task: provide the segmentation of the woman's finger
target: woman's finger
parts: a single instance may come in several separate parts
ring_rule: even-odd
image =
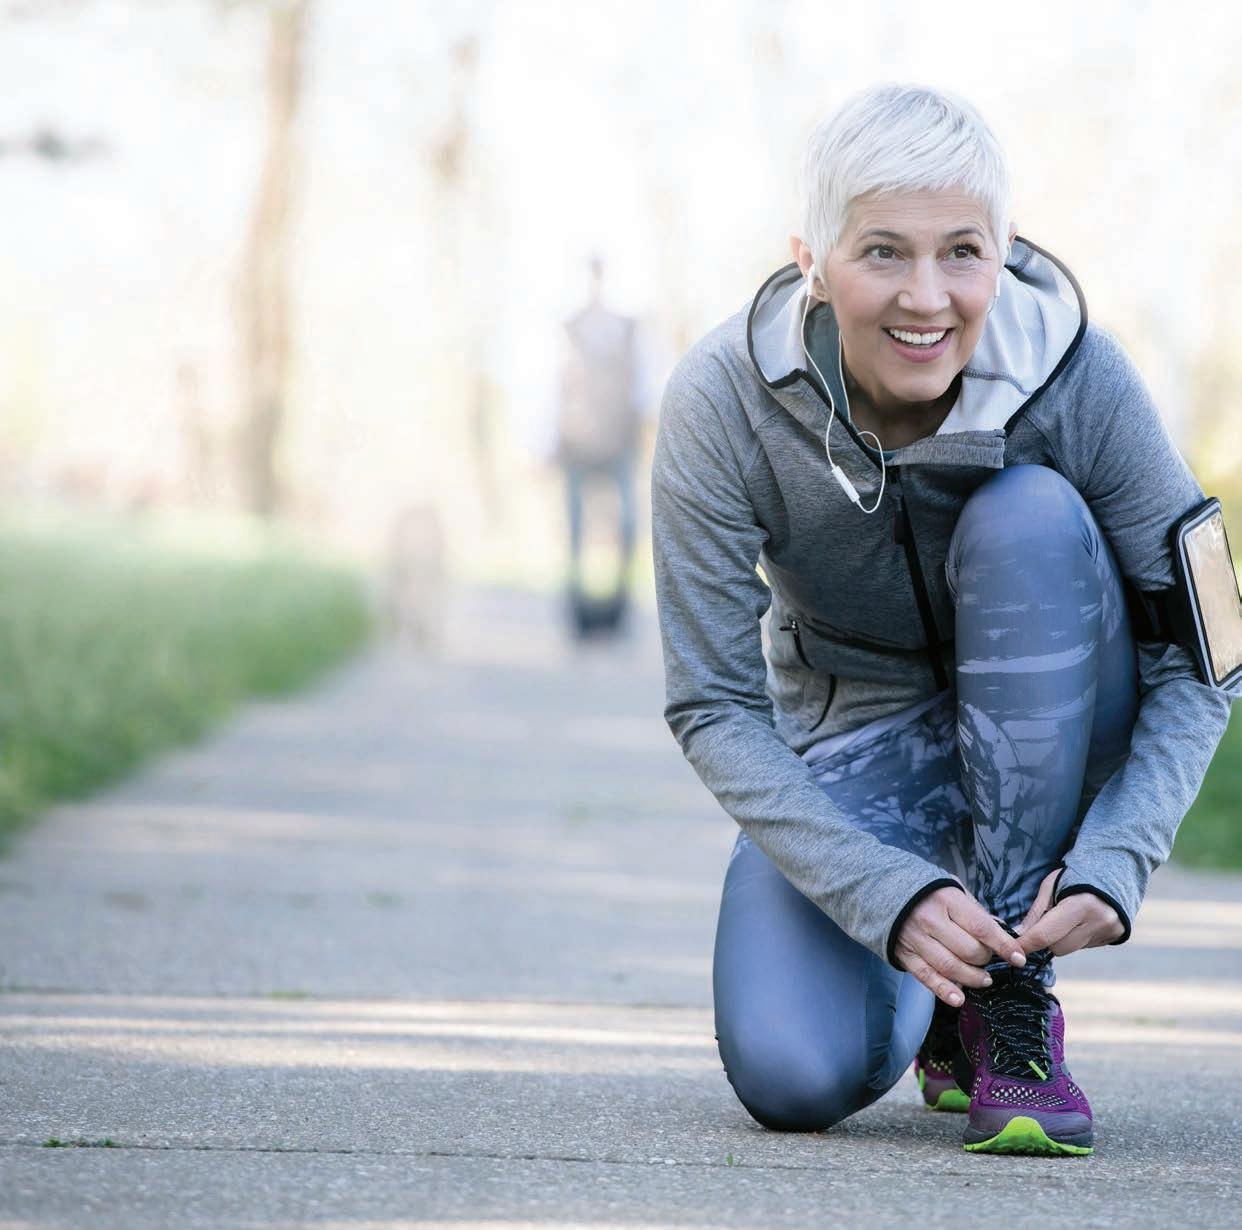
[[[954,982],[960,987],[982,987],[992,984],[991,976],[978,966],[962,960],[949,948],[930,935],[925,935],[916,941],[916,950],[926,963],[938,973]]]
[[[1021,923],[1016,929],[1021,934],[1038,921],[1051,905],[1053,887],[1060,872],[1059,867],[1048,874],[1042,881],[1035,900]]]
[[[1050,899],[1042,894],[1037,898],[1022,921],[1015,929],[1021,935],[1042,918],[1050,906]]]
[[[971,897],[962,896],[960,900],[954,900],[948,907],[949,916],[961,927],[986,946],[989,951],[1017,966],[1024,966],[1026,959],[1023,945],[1005,932],[994,918],[985,912],[982,906]]]
[[[1081,920],[1080,906],[1074,904],[1075,898],[1070,898],[1050,908],[1032,928],[1021,935],[1021,945],[1028,954],[1044,948],[1052,947],[1068,934]]]
[[[928,987],[938,999],[951,1006],[958,1007],[964,1002],[964,996],[960,988],[954,983],[940,974],[916,953],[909,949],[903,954],[899,947],[898,955],[904,967],[924,985]]]
[[[945,917],[928,920],[926,927],[927,934],[938,941],[950,952],[973,967],[982,967],[992,956],[992,950],[946,914]]]
[[[1084,920],[1074,925],[1059,941],[1052,945],[1052,951],[1055,956],[1063,956],[1086,947],[1090,946],[1092,935],[1095,927],[1088,921]]]

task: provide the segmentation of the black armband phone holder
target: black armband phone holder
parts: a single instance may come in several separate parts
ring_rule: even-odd
[[[1242,681],[1242,600],[1218,498],[1209,498],[1178,520],[1169,532],[1176,584],[1171,589],[1143,592],[1127,585],[1130,613],[1135,635],[1140,640],[1165,641],[1182,645],[1195,657],[1203,683],[1225,690]]]

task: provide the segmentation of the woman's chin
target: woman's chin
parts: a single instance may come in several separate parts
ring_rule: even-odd
[[[942,398],[952,384],[956,373],[952,373],[947,379],[909,381],[899,382],[889,389],[889,404],[891,413],[899,414],[903,408],[913,408],[925,406]]]

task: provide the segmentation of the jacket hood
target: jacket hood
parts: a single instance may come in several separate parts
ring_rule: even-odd
[[[1081,290],[1069,270],[1048,253],[1023,238],[1015,237],[1001,281],[1001,292],[986,321],[982,335],[964,371],[959,397],[935,435],[1007,430],[1024,408],[1058,375],[1073,354],[1086,329],[1087,313]],[[809,381],[801,336],[805,283],[797,264],[791,263],[770,277],[756,294],[748,318],[747,337],[751,359],[760,378],[772,390],[784,389],[800,380]],[[831,306],[824,304],[808,316],[807,329],[825,330],[823,340],[826,353],[839,352],[839,335]],[[848,421],[848,403],[839,362],[823,372],[833,406]]]

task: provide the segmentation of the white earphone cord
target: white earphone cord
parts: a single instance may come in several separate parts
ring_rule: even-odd
[[[800,332],[800,338],[805,356],[819,378],[824,389],[828,396],[830,412],[828,429],[825,435],[825,448],[834,478],[848,498],[865,514],[869,515],[877,511],[884,494],[886,483],[886,462],[882,444],[877,435],[870,431],[859,431],[859,437],[872,437],[880,455],[881,473],[881,484],[874,503],[870,508],[864,506],[857,490],[848,476],[832,458],[830,440],[831,431],[836,415],[829,385],[809,352],[805,340],[805,325],[812,297],[811,292],[815,270],[813,263],[807,275],[807,287]]]

